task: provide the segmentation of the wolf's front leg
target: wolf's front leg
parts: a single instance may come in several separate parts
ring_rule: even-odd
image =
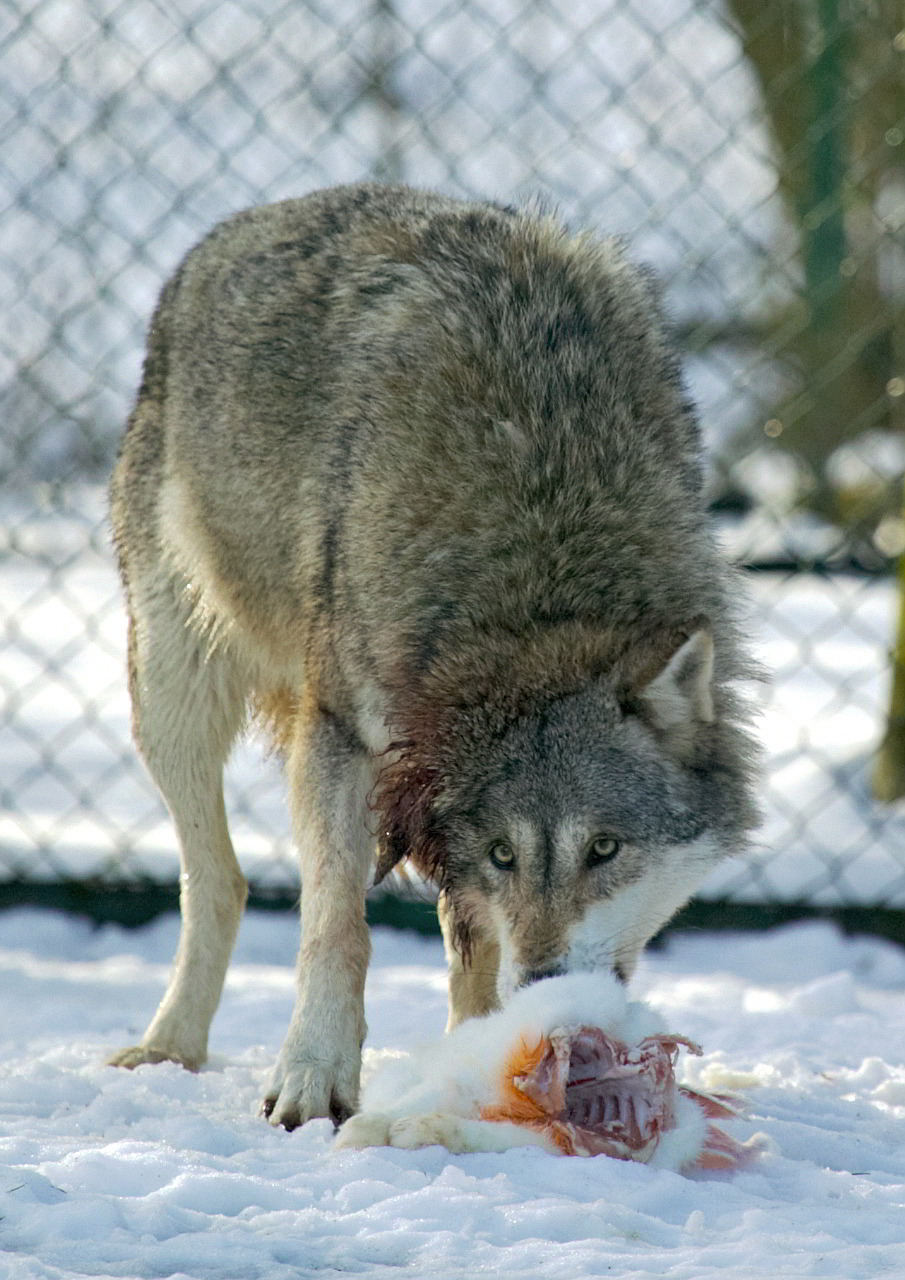
[[[455,908],[444,893],[438,899],[437,912],[443,936],[448,968],[448,1019],[445,1031],[449,1032],[467,1018],[482,1017],[499,1007],[497,984],[500,955],[499,944],[486,929],[471,921],[471,954],[467,965],[457,946]]]
[[[373,783],[373,767],[363,747],[337,718],[316,709],[300,723],[289,764],[293,816],[301,860],[302,897],[301,902],[302,930],[296,1003],[288,1033],[261,1107],[272,1124],[292,1129],[312,1118],[329,1117],[338,1125],[354,1112],[358,1100],[361,1048],[366,1033],[363,998],[370,943],[365,918],[365,895],[375,840],[368,830],[367,795]]]

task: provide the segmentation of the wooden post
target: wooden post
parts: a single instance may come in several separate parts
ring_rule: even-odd
[[[873,791],[876,799],[889,803],[905,797],[905,552],[900,556],[898,577],[899,589],[899,617],[897,637],[892,655],[892,685],[886,731],[876,757],[873,778]]]

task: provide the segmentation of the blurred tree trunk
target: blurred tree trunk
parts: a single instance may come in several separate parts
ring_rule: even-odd
[[[889,411],[887,425],[905,433],[905,280],[905,250],[901,235],[905,225],[905,4],[882,0],[859,25],[858,74],[869,81],[864,97],[864,110],[855,113],[852,141],[856,167],[852,177],[869,229],[872,218],[880,221],[875,243],[890,259],[885,265],[891,276],[895,269],[891,239],[898,239],[898,276],[887,295],[885,315],[889,321],[890,378],[884,386]],[[899,559],[899,624],[893,655],[892,688],[885,734],[877,755],[873,779],[874,796],[890,803],[905,796],[905,551]],[[901,511],[905,523],[905,504]]]
[[[404,114],[394,83],[394,71],[398,50],[396,17],[393,0],[373,0],[372,13],[373,47],[367,91],[375,107],[377,132],[375,161],[372,174],[373,180],[393,184],[404,180],[404,166],[401,139]]]
[[[891,428],[901,404],[887,392],[896,371],[896,329],[902,325],[902,299],[883,293],[881,277],[893,238],[905,220],[905,11],[900,0],[728,0],[741,32],[744,50],[758,78],[778,158],[780,191],[799,234],[804,288],[799,305],[777,319],[772,338],[778,355],[791,361],[800,375],[799,390],[776,408],[773,415],[781,425],[777,440],[806,462],[813,486],[811,504],[835,516],[858,514],[838,511],[825,472],[828,458],[840,444],[872,428]]]
[[[807,463],[812,484],[810,504],[844,523],[874,524],[889,507],[890,492],[880,476],[871,493],[834,492],[825,466],[836,447],[873,427],[905,431],[905,256],[900,235],[905,224],[905,7],[900,0],[728,0],[741,32],[744,50],[758,78],[778,158],[780,192],[799,232],[804,288],[800,306],[777,320],[772,337],[777,355],[790,357],[800,375],[800,391],[775,408],[779,441]],[[873,789],[878,799],[892,801],[905,796],[905,553],[900,560],[900,620],[893,658],[893,682],[886,732],[875,763]]]
[[[892,690],[886,732],[877,754],[873,778],[874,795],[881,801],[892,802],[905,796],[905,554],[900,558],[899,573],[899,591],[900,595],[898,637],[895,649],[892,656],[893,666]]]

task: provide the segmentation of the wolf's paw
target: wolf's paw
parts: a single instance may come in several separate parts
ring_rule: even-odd
[[[109,1056],[106,1061],[108,1065],[133,1069],[141,1064],[172,1061],[196,1073],[204,1063],[204,1056],[159,1048],[152,1046],[136,1045],[123,1048]]]
[[[458,1116],[435,1112],[413,1115],[393,1122],[389,1129],[389,1146],[405,1149],[415,1149],[437,1145],[443,1146],[453,1153],[463,1153],[471,1149]]]
[[[284,1046],[261,1105],[261,1114],[275,1126],[281,1126],[290,1131],[314,1118],[330,1118],[337,1129],[352,1116],[357,1107],[360,1066],[360,1053],[357,1043],[352,1055],[338,1055],[329,1062],[304,1055],[297,1057],[289,1055]]]
[[[390,1118],[381,1113],[372,1112],[353,1115],[341,1126],[334,1141],[334,1149],[356,1149],[391,1145],[390,1140]]]

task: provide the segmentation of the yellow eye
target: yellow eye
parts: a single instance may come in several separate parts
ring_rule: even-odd
[[[601,836],[596,838],[589,847],[587,858],[587,862],[590,867],[594,867],[610,861],[616,857],[620,850],[620,842],[614,838]]]
[[[507,843],[500,841],[491,845],[488,851],[488,855],[492,863],[499,868],[505,870],[510,870],[514,867],[515,861],[515,856],[513,851]]]

